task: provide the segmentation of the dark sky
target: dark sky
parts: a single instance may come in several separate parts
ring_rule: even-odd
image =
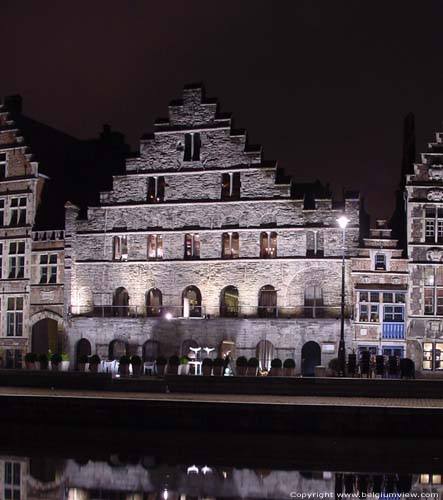
[[[390,215],[401,165],[403,117],[411,110],[416,114],[417,152],[421,152],[443,121],[443,3],[439,0],[404,1],[390,0],[259,1],[136,0],[74,2],[1,0],[0,7],[2,42],[0,96],[16,93],[23,94],[25,114],[81,138],[96,136],[105,121],[124,133],[134,149],[142,132],[150,132],[155,117],[167,115],[167,102],[179,96],[184,83],[204,81],[209,97],[219,97],[222,111],[233,111],[236,126],[248,129],[250,143],[262,143],[267,159],[276,159],[299,181],[318,179],[331,182],[338,195],[343,187],[362,191],[372,215],[380,217]]]

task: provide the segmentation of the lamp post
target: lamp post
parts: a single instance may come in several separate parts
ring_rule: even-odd
[[[338,354],[339,370],[339,376],[343,377],[345,376],[346,362],[345,341],[344,338],[344,324],[345,302],[345,236],[346,228],[349,222],[349,220],[346,216],[342,216],[336,220],[342,230],[342,272],[341,295],[341,319],[340,338]]]

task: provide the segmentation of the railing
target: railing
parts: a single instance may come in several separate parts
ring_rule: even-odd
[[[404,339],[404,323],[396,323],[392,322],[394,323],[383,323],[382,332],[382,337],[385,339]]]
[[[78,306],[72,305],[68,314],[76,316],[120,318],[129,318],[144,317],[161,318],[169,320],[175,318],[204,318],[209,319],[213,317],[236,318],[299,318],[322,319],[340,319],[341,311],[341,306],[319,306],[313,307],[309,306],[240,306],[236,307],[230,306],[223,306],[216,308],[210,308],[203,306],[191,306],[187,309],[180,306],[112,306],[106,305],[84,306]],[[345,318],[351,318],[352,306],[346,306],[345,311]]]

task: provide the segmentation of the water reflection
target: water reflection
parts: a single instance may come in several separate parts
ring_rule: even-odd
[[[9,456],[0,456],[0,498],[7,500],[39,499],[44,500],[94,500],[99,499],[120,500],[191,500],[236,499],[284,499],[301,498],[301,494],[313,494],[310,498],[340,498],[342,493],[371,495],[378,494],[380,498],[405,498],[404,493],[423,493],[422,498],[440,497],[442,490],[442,475],[434,471],[418,471],[414,473],[399,473],[335,471],[308,471],[244,468],[205,464],[190,464],[170,465],[158,462],[154,456],[123,456],[112,454],[104,460],[81,458],[52,458]]]

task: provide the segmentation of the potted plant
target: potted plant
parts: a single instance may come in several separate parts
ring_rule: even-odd
[[[182,356],[180,359],[180,363],[178,369],[178,374],[181,375],[188,375],[189,373],[190,367],[189,362],[189,358],[185,356]]]
[[[132,375],[136,377],[140,376],[141,372],[141,369],[142,361],[139,355],[133,355],[130,360],[132,367]]]
[[[224,367],[224,361],[222,358],[218,357],[213,360],[213,375],[216,376],[221,376],[223,375]]]
[[[46,354],[45,353],[41,353],[38,357],[38,360],[40,364],[40,369],[42,370],[46,370],[48,367],[48,358]]]
[[[289,358],[285,360],[283,364],[283,375],[286,376],[294,376],[295,370],[295,361],[291,358]]]
[[[26,368],[29,369],[33,370],[37,367],[35,367],[35,363],[37,360],[37,354],[32,352],[31,353],[27,353],[25,356],[25,360]]]
[[[125,355],[122,355],[119,360],[119,372],[121,376],[125,376],[129,375],[129,370],[130,360],[129,356]]]
[[[246,357],[242,356],[241,356],[237,358],[236,363],[236,375],[239,376],[245,376],[246,374],[248,363]]]
[[[174,355],[169,358],[168,362],[168,366],[167,373],[170,375],[177,375],[178,373],[178,367],[180,363],[180,358],[176,355]]]
[[[328,365],[330,376],[334,376],[332,377],[338,376],[339,371],[340,367],[339,366],[339,362],[338,358],[333,358],[329,361]]]
[[[93,354],[95,355],[92,355],[89,361],[89,370],[93,373],[97,373],[98,371],[98,366],[100,363],[100,358],[97,354]]]
[[[159,376],[164,376],[165,371],[165,367],[167,363],[166,357],[160,356],[156,358],[156,374]]]
[[[84,354],[83,354],[78,357],[77,368],[79,372],[85,372],[86,366],[86,365],[88,362],[88,356]]]
[[[204,358],[202,362],[202,370],[203,376],[211,376],[212,371],[213,361],[211,358]]]
[[[61,365],[61,370],[64,371],[68,371],[70,366],[70,364],[69,355],[66,353],[61,353],[61,360],[62,358]]]
[[[51,370],[54,371],[59,371],[59,368],[62,362],[62,357],[60,354],[56,353],[53,353],[51,357]]]
[[[280,359],[276,358],[271,361],[271,369],[269,373],[269,376],[282,376],[282,362]]]
[[[259,365],[259,361],[257,358],[253,357],[248,360],[246,376],[254,376],[254,378],[257,374]]]

